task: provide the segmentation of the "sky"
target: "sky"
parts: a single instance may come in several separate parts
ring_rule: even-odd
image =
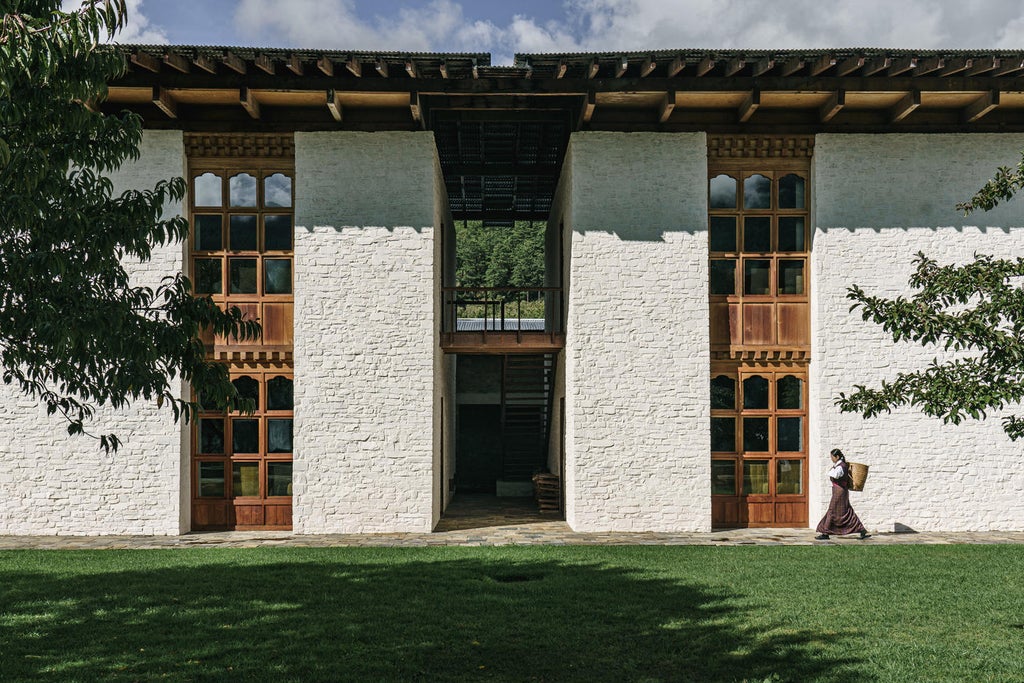
[[[494,64],[510,64],[516,52],[577,52],[698,48],[743,49],[790,49],[872,47],[920,49],[1024,49],[1024,3],[1020,0],[741,0],[528,0],[520,2],[439,0],[129,0],[129,24],[116,41],[123,43],[317,48],[360,51],[489,52]],[[79,4],[74,0],[65,0],[65,6]]]

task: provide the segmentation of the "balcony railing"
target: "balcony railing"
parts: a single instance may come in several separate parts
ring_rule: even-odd
[[[492,287],[479,288],[465,287],[444,287],[442,291],[443,308],[442,327],[442,345],[448,348],[468,346],[541,346],[561,348],[564,344],[562,288],[552,287],[524,288]]]

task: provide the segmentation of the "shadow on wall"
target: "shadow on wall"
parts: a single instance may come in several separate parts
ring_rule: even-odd
[[[458,552],[444,549],[445,558],[425,562],[417,548],[400,555],[380,551],[250,550],[218,556],[186,550],[66,554],[52,562],[39,553],[8,554],[0,596],[4,605],[0,635],[1,664],[5,680],[438,680],[693,680],[847,680],[856,675],[856,661],[836,652],[823,634],[751,623],[742,595],[601,565],[530,559],[521,554],[491,559],[457,557]]]

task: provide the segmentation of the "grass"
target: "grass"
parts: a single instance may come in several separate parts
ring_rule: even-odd
[[[1017,546],[836,546],[823,547],[541,547],[382,549],[200,549],[153,551],[10,551],[0,554],[0,681],[447,680],[540,681],[1024,681],[1024,548]]]

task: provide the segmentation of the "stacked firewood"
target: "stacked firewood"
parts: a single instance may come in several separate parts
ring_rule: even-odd
[[[534,486],[535,497],[537,501],[540,511],[543,513],[549,512],[556,513],[560,512],[560,482],[558,476],[548,473],[539,473],[534,475],[532,479]]]

